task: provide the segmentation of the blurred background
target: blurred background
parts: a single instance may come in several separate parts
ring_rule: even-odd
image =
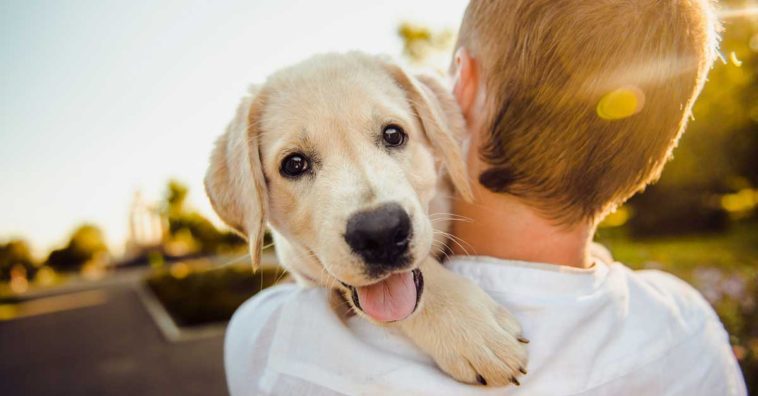
[[[265,250],[263,270],[252,273],[243,241],[220,225],[203,192],[202,181],[213,140],[223,131],[248,83],[262,82],[270,72],[316,53],[353,50],[389,54],[413,67],[445,70],[466,1],[243,1],[127,2],[84,0],[66,1],[0,1],[0,335],[0,379],[4,394],[225,394],[222,351],[224,325],[238,305],[262,288],[281,281],[285,274],[276,265],[272,246]],[[752,393],[758,392],[758,51],[758,1],[722,0],[723,37],[721,55],[694,110],[694,117],[659,182],[606,218],[596,238],[630,267],[660,269],[674,273],[699,289],[715,308],[731,335],[731,342]]]

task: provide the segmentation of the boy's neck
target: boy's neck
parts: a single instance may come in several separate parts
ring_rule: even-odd
[[[504,259],[546,263],[582,268],[588,268],[593,264],[589,252],[595,228],[589,224],[576,225],[569,228],[555,225],[539,216],[536,211],[514,196],[491,192],[479,184],[474,182],[475,200],[471,204],[459,199],[454,200],[453,213],[463,216],[465,220],[453,222],[452,234],[459,239],[460,244],[452,243],[454,254],[489,256]]]

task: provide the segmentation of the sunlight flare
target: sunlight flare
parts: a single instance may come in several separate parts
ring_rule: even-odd
[[[596,111],[599,117],[606,120],[620,120],[631,116],[641,111],[644,106],[645,96],[643,92],[635,86],[625,86],[612,91],[604,95],[597,104]]]

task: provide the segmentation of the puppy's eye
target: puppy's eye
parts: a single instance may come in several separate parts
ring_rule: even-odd
[[[297,177],[301,175],[307,171],[310,167],[308,159],[302,154],[298,153],[294,153],[289,155],[282,161],[280,171],[283,176],[292,178]]]
[[[403,145],[407,141],[407,136],[403,129],[399,125],[391,124],[384,127],[383,132],[383,139],[387,147],[399,147]]]

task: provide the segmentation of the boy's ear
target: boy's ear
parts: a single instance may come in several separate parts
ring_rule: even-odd
[[[263,106],[263,98],[255,88],[251,88],[250,95],[243,98],[237,110],[235,117],[228,126],[224,134],[220,136],[211,155],[210,162],[204,181],[206,192],[214,209],[223,221],[247,239],[249,246],[253,268],[259,268],[266,218],[267,192],[262,169],[258,143],[260,114]]]
[[[477,97],[479,93],[479,78],[476,60],[470,56],[468,52],[464,47],[459,47],[455,54],[453,69],[453,94],[465,118],[470,121],[477,101]]]
[[[409,76],[400,66],[390,63],[383,63],[395,80],[406,92],[410,103],[422,125],[424,131],[437,155],[442,158],[455,188],[466,201],[471,201],[473,197],[465,162],[462,156],[462,141],[466,133],[465,122],[461,114],[460,110],[450,92],[435,78],[423,75]]]

